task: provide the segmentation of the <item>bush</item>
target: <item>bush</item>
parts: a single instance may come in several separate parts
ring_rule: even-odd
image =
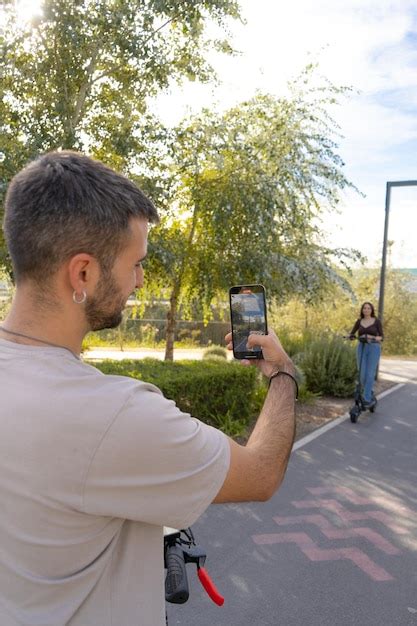
[[[127,376],[155,384],[167,398],[174,400],[180,409],[222,430],[232,437],[243,434],[249,421],[256,415],[259,409],[258,384],[259,376],[256,368],[242,367],[238,364],[221,361],[185,361],[167,362],[154,359],[144,359],[135,361],[129,360],[118,361],[106,360],[94,365],[104,373]]]
[[[203,354],[203,359],[214,359],[212,358],[223,360],[227,360],[227,351],[224,347],[218,346],[214,346],[205,350]]]
[[[289,356],[293,359],[299,355],[300,353],[304,352],[307,347],[313,339],[312,334],[305,330],[301,333],[291,334],[287,328],[281,328],[278,333],[278,336],[284,349]]]
[[[311,342],[297,360],[299,365],[304,373],[307,387],[311,392],[340,397],[348,397],[353,393],[357,376],[355,350],[340,338],[325,336]]]

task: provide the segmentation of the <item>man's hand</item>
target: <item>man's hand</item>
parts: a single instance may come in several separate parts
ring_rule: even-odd
[[[269,378],[272,374],[278,370],[284,370],[294,374],[294,367],[291,360],[284,350],[277,336],[273,330],[269,330],[268,335],[250,334],[248,340],[247,345],[248,349],[260,346],[262,349],[263,359],[246,360],[242,360],[242,365],[251,365],[255,363],[264,375]],[[232,334],[231,332],[226,335],[225,340],[229,350],[233,350],[232,339]]]

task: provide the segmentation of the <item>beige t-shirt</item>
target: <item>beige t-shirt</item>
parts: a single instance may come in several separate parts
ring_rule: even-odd
[[[182,412],[153,385],[118,376],[107,376],[80,361],[65,349],[41,348],[0,340],[0,626],[163,626],[165,622],[163,552],[163,525],[180,528],[190,526],[209,505],[223,484],[230,462],[229,444],[225,435]]]

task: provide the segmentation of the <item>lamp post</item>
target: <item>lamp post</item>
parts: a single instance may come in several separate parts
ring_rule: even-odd
[[[386,183],[385,217],[384,230],[384,235],[382,257],[380,280],[380,284],[378,308],[378,316],[382,323],[383,320],[384,308],[385,285],[386,263],[387,249],[388,235],[389,215],[391,196],[391,187],[404,187],[417,186],[417,180],[408,180],[406,181],[390,181]]]

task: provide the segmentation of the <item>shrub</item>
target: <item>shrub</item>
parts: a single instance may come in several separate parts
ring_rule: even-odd
[[[340,338],[336,337],[323,336],[322,338],[312,341],[303,353],[299,356],[298,363],[304,373],[307,387],[311,392],[340,397],[347,397],[353,393],[357,376],[355,350]]]
[[[211,359],[213,358],[222,360],[227,360],[227,351],[224,347],[218,346],[214,346],[205,350],[203,354],[203,359]]]
[[[284,349],[289,356],[293,359],[301,353],[305,351],[306,347],[311,343],[312,339],[312,335],[307,331],[305,329],[303,333],[293,334],[290,333],[287,328],[281,328],[278,333],[279,338]]]
[[[153,326],[150,322],[138,327],[139,333],[139,341],[141,345],[148,345],[155,346],[157,342],[157,336],[159,332],[158,326]]]
[[[135,361],[130,360],[116,361],[106,360],[94,365],[104,373],[127,376],[155,384],[167,398],[174,400],[180,409],[222,430],[231,436],[242,434],[250,420],[257,414],[259,408],[258,389],[259,374],[255,368],[243,367],[235,363],[220,361],[183,361],[167,362],[154,359],[144,359]]]

